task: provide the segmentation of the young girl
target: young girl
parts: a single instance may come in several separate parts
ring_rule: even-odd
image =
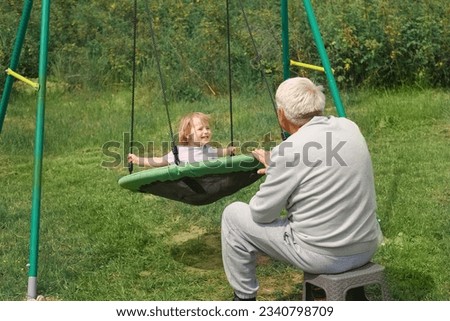
[[[224,148],[225,149],[215,148],[208,144],[211,140],[212,134],[209,124],[210,117],[208,115],[198,112],[194,112],[183,117],[180,122],[179,131],[179,141],[177,146],[179,159],[181,163],[197,162],[211,160],[234,153],[234,147]],[[139,157],[134,154],[128,154],[128,162],[139,165],[149,167],[160,167],[175,163],[175,158],[173,152],[171,152],[161,157]]]

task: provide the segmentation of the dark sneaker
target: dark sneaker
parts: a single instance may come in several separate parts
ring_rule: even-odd
[[[233,301],[256,301],[256,297],[251,298],[243,299],[239,297],[235,294],[234,295]]]

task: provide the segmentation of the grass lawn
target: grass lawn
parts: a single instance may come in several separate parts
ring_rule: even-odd
[[[45,147],[42,180],[42,194],[38,292],[51,300],[230,300],[232,293],[223,271],[220,253],[220,219],[223,208],[234,200],[248,201],[257,190],[262,180],[235,194],[210,205],[196,207],[148,195],[132,193],[119,187],[116,180],[127,173],[126,168],[101,166],[113,160],[105,153],[104,146],[109,142],[118,142],[121,146],[115,152],[124,154],[123,133],[129,131],[129,92],[117,90],[106,92],[61,92],[49,90],[47,97]],[[450,300],[450,275],[447,267],[450,250],[450,195],[448,185],[450,178],[450,96],[447,90],[429,89],[403,89],[394,91],[365,91],[342,94],[348,116],[359,124],[367,139],[373,158],[380,220],[386,240],[373,260],[385,266],[394,300]],[[0,141],[0,300],[24,300],[26,294],[35,117],[35,95],[15,91],[10,102]],[[262,143],[271,140],[279,141],[279,132],[271,104],[264,94],[251,96],[239,95],[234,96],[234,141],[241,143],[252,141]],[[260,256],[258,272],[261,288],[258,300],[301,300],[302,272],[286,265]],[[137,94],[135,139],[160,151],[161,142],[169,141],[167,123],[160,96],[153,96],[140,87]],[[173,124],[185,112],[196,110],[213,114],[215,140],[224,144],[229,142],[228,103],[225,97],[192,103],[172,103]],[[330,98],[326,109],[334,115]]]

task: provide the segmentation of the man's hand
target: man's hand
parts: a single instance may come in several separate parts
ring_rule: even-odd
[[[258,174],[264,175],[266,172],[266,170],[269,165],[268,165],[270,158],[270,152],[262,149],[257,149],[253,151],[252,152],[253,156],[266,167],[264,168],[262,168],[257,171]]]

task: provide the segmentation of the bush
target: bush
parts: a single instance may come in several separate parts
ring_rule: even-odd
[[[433,0],[412,5],[402,0],[382,0],[362,1],[328,0],[313,2],[315,13],[337,81],[341,87],[368,86],[372,87],[417,84],[428,86],[450,86],[450,47],[450,2],[443,0]],[[129,85],[131,81],[133,21],[133,1],[87,0],[52,2],[51,13],[51,30],[49,52],[49,76],[73,86],[105,87],[118,84]],[[228,78],[225,1],[177,0],[151,1],[150,6],[162,69],[171,99],[197,100],[204,95],[226,94],[228,90]],[[242,1],[259,55],[255,51],[238,1],[230,1],[231,55],[233,78],[233,90],[242,90],[261,85],[260,70],[273,77],[274,84],[282,80],[280,3],[268,1]],[[147,3],[138,0],[137,70],[140,84],[153,91],[159,89],[159,80],[155,63],[155,52],[151,39]],[[292,59],[317,65],[321,64],[306,18],[302,3],[298,1],[289,1],[290,51]],[[22,2],[8,0],[0,2],[0,56],[2,68],[7,66],[22,8]],[[40,8],[38,4],[34,6],[21,59],[19,72],[29,77],[37,77]],[[293,68],[291,73],[308,76],[324,83],[324,74]]]

